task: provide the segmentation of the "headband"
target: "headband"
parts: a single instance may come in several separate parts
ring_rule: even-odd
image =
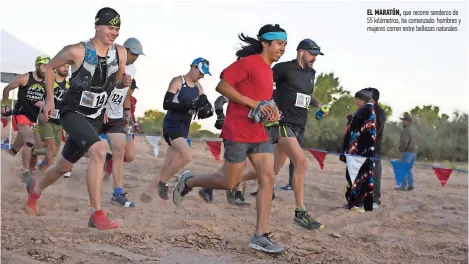
[[[266,40],[278,40],[287,41],[287,33],[285,32],[268,32],[261,35],[260,38]]]

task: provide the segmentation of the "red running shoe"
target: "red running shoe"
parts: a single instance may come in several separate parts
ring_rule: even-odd
[[[117,222],[111,222],[107,217],[103,211],[104,210],[97,210],[99,211],[95,211],[93,215],[91,215],[88,223],[88,227],[92,228],[96,228],[99,230],[103,230],[114,229],[119,227],[119,223]]]

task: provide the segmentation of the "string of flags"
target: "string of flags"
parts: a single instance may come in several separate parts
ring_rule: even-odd
[[[396,182],[397,185],[401,185],[414,166],[431,166],[437,178],[443,187],[446,185],[453,171],[468,173],[468,171],[464,170],[448,168],[444,168],[423,164],[410,163],[397,160],[388,160],[392,165]],[[346,154],[346,166],[352,181],[353,182],[363,164],[368,158],[360,156]],[[339,153],[330,153],[326,151],[308,148],[309,153],[315,158],[322,171],[324,168],[324,161],[327,155],[327,154],[342,155]],[[206,143],[210,151],[217,162],[220,162],[221,147],[222,141],[215,141],[205,140]],[[379,160],[379,158],[371,158],[375,160]]]
[[[431,167],[440,183],[444,187],[447,183],[453,171],[468,173],[468,171],[459,169],[445,168],[423,164],[411,163],[405,162],[398,160],[388,160],[392,165],[396,182],[397,185],[401,185],[404,181],[409,172],[413,169],[413,166],[420,166]],[[355,179],[361,167],[367,158],[359,156],[346,154],[346,166],[352,181]],[[210,152],[218,164],[220,162],[221,154],[221,148],[222,142],[219,140],[201,140],[205,142]],[[324,168],[324,161],[327,155],[327,154],[340,155],[340,153],[330,153],[326,151],[310,148],[308,148],[309,153],[315,158],[322,171]],[[162,137],[158,136],[151,136],[145,135],[148,142],[152,145],[155,158],[157,158],[159,153],[159,143]],[[0,146],[4,149],[9,149],[11,146],[9,141],[8,144],[3,144]],[[66,139],[64,131],[62,129],[62,141],[65,143]],[[103,140],[107,139],[107,135],[101,134],[100,136]],[[190,147],[192,141],[188,137],[187,141]],[[373,158],[374,160],[378,160],[380,158]]]

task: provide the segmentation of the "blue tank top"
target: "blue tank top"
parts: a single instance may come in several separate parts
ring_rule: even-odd
[[[186,103],[188,102],[197,100],[199,96],[199,90],[196,84],[194,87],[192,87],[188,86],[183,76],[180,76],[182,81],[182,86],[178,93],[174,96],[173,102],[178,103]],[[168,110],[165,119],[188,121],[190,122],[192,118],[192,114],[188,113],[188,111],[181,112],[172,110]]]

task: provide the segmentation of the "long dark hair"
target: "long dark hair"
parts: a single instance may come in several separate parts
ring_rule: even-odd
[[[271,43],[271,40],[266,40],[261,38],[262,35],[269,32],[287,32],[281,28],[279,24],[271,25],[273,24],[267,24],[260,28],[259,33],[258,31],[257,39],[250,37],[242,33],[238,34],[239,39],[247,45],[242,45],[240,50],[236,51],[236,55],[238,60],[241,58],[249,56],[255,54],[259,54],[263,51],[262,42]]]

